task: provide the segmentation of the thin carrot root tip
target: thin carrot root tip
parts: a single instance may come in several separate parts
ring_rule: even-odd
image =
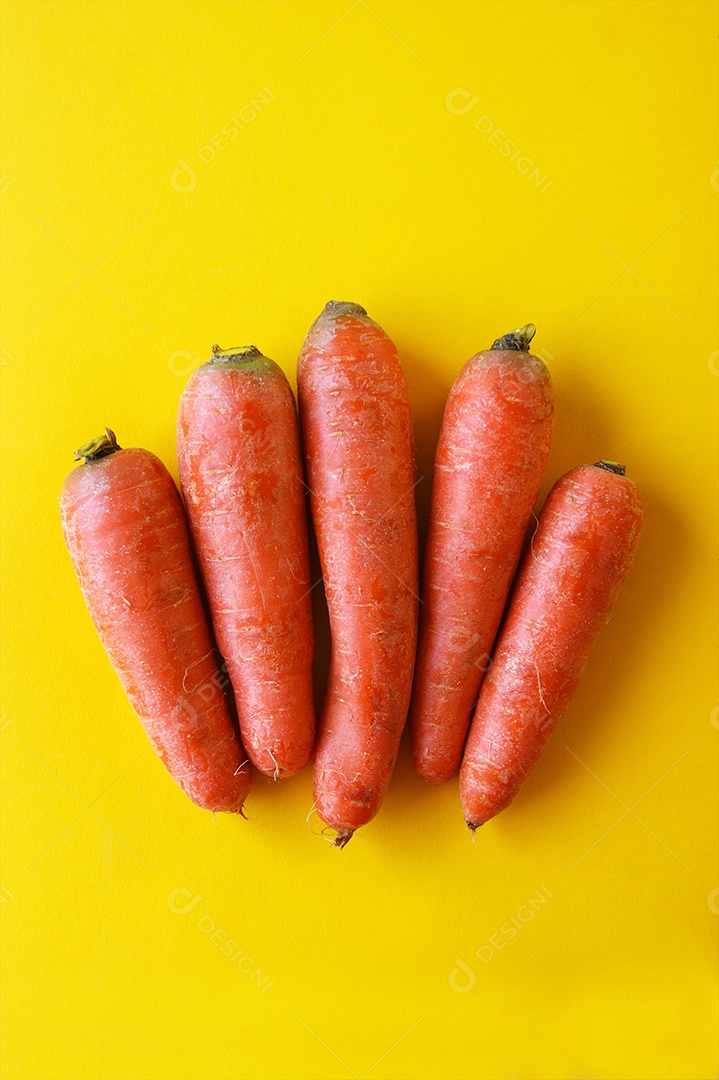
[[[521,328],[518,328],[504,335],[493,343],[492,350],[510,350],[524,352],[528,352],[530,343],[536,334],[536,326],[530,323]]]
[[[333,842],[333,846],[341,849],[345,847],[352,837],[354,833],[355,829],[348,829],[346,830],[338,831],[336,836]]]

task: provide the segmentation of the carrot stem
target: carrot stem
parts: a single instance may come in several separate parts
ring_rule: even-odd
[[[251,345],[228,349],[223,349],[217,344],[213,344],[211,349],[212,353],[211,362],[217,362],[219,363],[264,358],[263,355],[255,345]]]
[[[610,472],[624,477],[626,473],[626,466],[618,463],[606,460],[602,460],[594,463],[594,467],[600,468]]]
[[[74,452],[74,459],[86,463],[105,457],[121,449],[117,442],[115,434],[111,429],[106,428],[104,434],[90,441],[82,446]]]
[[[522,352],[529,352],[529,345],[536,333],[536,326],[530,323],[523,327],[509,332],[494,342],[492,346],[492,350],[510,350]]]
[[[367,316],[366,310],[358,304],[352,302],[336,301],[329,301],[325,306],[320,317],[327,316],[333,317],[346,316]]]

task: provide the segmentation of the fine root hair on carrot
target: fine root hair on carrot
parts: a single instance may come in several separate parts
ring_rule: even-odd
[[[316,808],[314,803],[306,818],[306,823],[312,835],[321,837],[327,843],[332,844],[332,838],[327,835],[327,831],[332,827],[324,825],[319,831],[315,830],[312,826],[311,816],[316,813]],[[317,815],[320,821],[319,815]]]
[[[533,651],[532,661],[535,669],[539,700],[547,715],[551,714],[546,702],[542,685],[539,666],[537,658],[537,651],[531,627],[529,627],[529,637]]]
[[[312,804],[305,819],[309,829],[312,835],[319,836],[326,842],[334,847],[336,843],[335,837],[331,834],[335,832],[334,827],[323,823],[317,809],[317,800],[315,799]],[[319,821],[323,824],[319,832],[312,828],[312,816],[317,815]]]
[[[547,706],[544,696],[542,687],[538,662],[535,658],[533,661],[536,673],[538,692],[540,701],[547,714],[550,715],[550,711]]]
[[[533,509],[530,514],[534,520],[535,525],[530,538],[530,551],[532,556],[536,561],[536,555],[534,549],[534,541],[539,524],[539,519]]]
[[[214,649],[212,649],[197,660],[187,666],[184,673],[182,683],[183,691],[190,694],[194,693],[203,682],[203,680],[192,690],[189,692],[185,683],[189,672],[213,654]]]
[[[280,779],[281,771],[280,767],[275,756],[269,746],[266,751],[273,762],[275,767],[271,779],[276,782]]]

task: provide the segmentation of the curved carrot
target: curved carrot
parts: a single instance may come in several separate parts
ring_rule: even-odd
[[[146,449],[119,449],[112,431],[81,448],[74,456],[87,462],[67,476],[60,501],[64,536],[88,609],[115,670],[154,747],[171,775],[193,801],[205,809],[240,812],[251,783],[251,774],[231,720],[214,649],[199,590],[184,511],[175,485],[163,463]]]
[[[412,418],[407,387],[394,344],[357,304],[329,302],[310,329],[300,357],[298,372],[300,414],[313,516],[330,617],[332,651],[314,772],[314,801],[321,819],[337,831],[335,845],[344,846],[358,827],[367,823],[377,812],[390,779],[408,709],[415,654],[417,611],[417,535],[414,497],[415,469]]]
[[[204,580],[217,639],[234,688],[243,743],[252,762],[261,771],[276,778],[290,776],[304,767],[312,754],[315,726],[312,679],[313,633],[310,595],[311,587],[304,486],[301,461],[297,412],[292,391],[281,368],[253,347],[224,351],[215,346],[212,359],[193,374],[182,396],[178,418],[178,450],[181,484]]]
[[[435,461],[431,509],[424,569],[419,645],[410,715],[415,766],[423,779],[436,784],[446,781],[459,765],[471,714],[484,675],[549,454],[552,430],[553,408],[550,376],[543,362],[527,351],[536,329],[531,324],[496,341],[491,350],[478,353],[467,362],[454,383],[446,405]]]
[[[525,559],[488,675],[481,690],[460,772],[460,794],[466,822],[472,830],[492,818],[511,802],[574,694],[594,642],[608,618],[636,550],[642,523],[641,503],[635,485],[624,476],[624,468],[608,461],[571,470],[555,484],[542,511],[537,530]]]

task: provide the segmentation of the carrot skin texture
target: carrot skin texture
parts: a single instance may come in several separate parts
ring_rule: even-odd
[[[298,363],[300,413],[312,512],[326,592],[332,639],[331,657],[314,770],[314,803],[322,821],[337,831],[336,845],[343,846],[356,828],[366,824],[378,811],[391,776],[408,709],[416,648],[418,589],[414,443],[411,410],[406,382],[393,342],[357,305],[330,302],[310,329]]]
[[[465,820],[474,829],[507,807],[538,759],[546,741],[574,695],[595,640],[608,619],[636,549],[642,525],[642,507],[635,485],[627,478],[596,466],[582,466],[566,474],[555,484],[540,515],[539,524],[523,564],[489,672],[480,693],[460,771],[460,794]]]
[[[527,352],[494,349],[478,353],[467,362],[454,383],[447,402],[435,459],[431,510],[424,566],[418,654],[410,716],[415,767],[423,779],[435,784],[446,782],[459,766],[473,708],[489,659],[549,454],[552,433],[553,405],[550,376],[543,362]]]
[[[181,484],[206,589],[217,640],[233,685],[243,743],[253,764],[264,774],[278,778],[293,775],[306,765],[313,751],[315,728],[312,677],[313,635],[305,492],[301,460],[297,412],[291,388],[280,366],[255,351],[231,361],[207,363],[194,372],[182,396],[178,417],[178,454]]]
[[[240,812],[251,783],[251,774],[231,718],[197,580],[186,519],[178,491],[163,462],[144,449],[124,449],[73,470],[66,479],[61,498],[63,533],[88,608],[108,655],[153,746],[174,779],[197,805],[209,810]]]

